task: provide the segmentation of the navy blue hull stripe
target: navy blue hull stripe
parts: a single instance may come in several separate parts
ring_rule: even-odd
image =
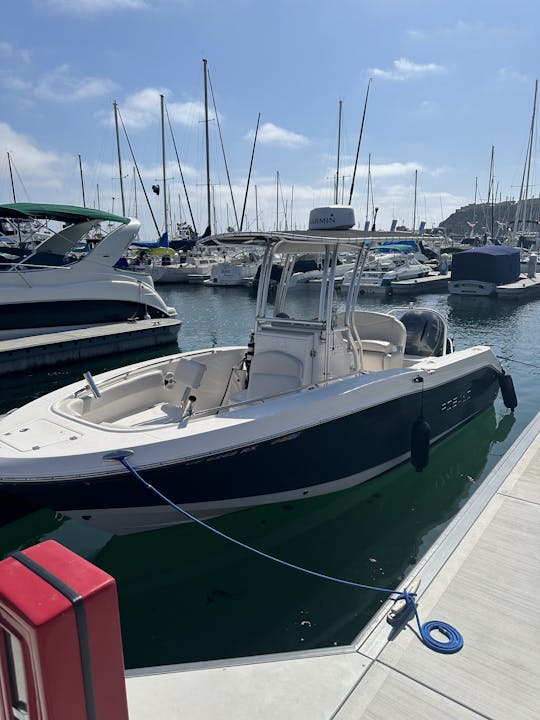
[[[216,502],[312,487],[355,475],[410,454],[412,424],[420,416],[422,399],[420,392],[410,395],[296,432],[289,431],[282,437],[228,450],[215,455],[158,467],[141,469],[146,480],[177,504]],[[111,476],[50,482],[9,484],[5,489],[32,502],[58,511],[131,507],[146,507],[160,503],[127,473],[116,473],[115,465],[111,462]],[[491,368],[487,368],[423,393],[423,415],[430,425],[432,439],[444,435],[492,405],[499,389],[498,374]]]

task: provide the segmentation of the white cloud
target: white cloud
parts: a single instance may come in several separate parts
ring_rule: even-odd
[[[93,15],[105,12],[109,12],[127,10],[138,10],[148,8],[150,3],[145,0],[47,0],[47,4],[54,10],[70,14]]]
[[[393,163],[371,164],[370,169],[372,178],[379,178],[402,177],[410,175],[413,178],[415,170],[424,171],[423,166],[417,163],[411,162],[406,163],[400,162],[391,162]],[[357,176],[363,176],[367,178],[368,166],[362,164],[357,167]],[[352,176],[354,169],[354,165],[343,167],[341,172],[345,176]]]
[[[15,73],[8,71],[0,72],[0,85],[7,90],[26,95],[35,99],[56,102],[76,102],[112,94],[117,85],[110,79],[90,76],[79,78],[72,75],[69,65],[63,65],[48,73],[42,75],[37,79],[32,81],[24,79]]]
[[[14,75],[7,73],[0,73],[0,85],[9,91],[22,92],[28,92],[32,90],[32,84]]]
[[[530,82],[529,77],[517,71],[510,67],[502,67],[497,70],[497,75],[498,79],[506,83],[510,83],[517,82],[521,83],[524,82]]]
[[[423,113],[427,114],[431,114],[436,111],[437,107],[436,103],[430,100],[423,100],[420,104],[420,109]]]
[[[44,192],[62,186],[67,165],[72,163],[75,168],[74,160],[63,155],[40,149],[34,140],[30,137],[16,132],[6,123],[0,122],[0,151],[4,156],[8,151],[11,156],[16,178],[22,183],[26,189],[39,188],[36,192]]]
[[[443,43],[478,43],[479,38],[488,45],[492,43],[507,42],[510,38],[518,36],[518,32],[507,23],[499,25],[491,25],[482,20],[472,22],[458,21],[452,25],[431,28],[427,30],[412,29],[406,30],[406,35],[414,41],[427,42],[437,45]]]
[[[4,60],[14,61],[19,63],[21,62],[25,64],[30,63],[30,51],[23,48],[18,48],[6,41],[0,41],[0,57]]]
[[[310,142],[306,137],[288,130],[279,127],[271,123],[264,123],[259,129],[256,141],[262,144],[294,148],[304,146]],[[253,140],[254,136],[254,131],[250,131],[245,138]]]
[[[33,94],[40,99],[62,102],[70,102],[103,96],[112,93],[116,85],[111,79],[88,76],[80,78],[73,76],[68,65],[63,65],[44,75],[36,82],[33,88]]]
[[[161,104],[160,96],[164,95],[167,113],[172,123],[189,126],[194,125],[204,120],[204,106],[202,102],[168,102],[167,98],[170,94],[170,90],[155,88],[145,88],[130,95],[122,102],[118,103],[120,114],[125,126],[138,130],[146,128],[160,122]],[[111,113],[99,112],[98,116],[104,124],[112,124],[114,120]]]
[[[394,60],[392,69],[386,70],[375,68],[371,70],[371,74],[375,77],[392,80],[406,80],[429,74],[437,74],[445,71],[444,67],[435,63],[419,64],[405,58],[401,58],[397,60]]]

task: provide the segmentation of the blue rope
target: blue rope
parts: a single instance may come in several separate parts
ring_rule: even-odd
[[[156,488],[145,480],[123,455],[119,455],[115,458],[139,481],[163,501],[188,519],[218,536],[242,548],[281,565],[321,579],[356,588],[371,590],[397,596],[394,600],[404,599],[410,612],[414,611],[422,641],[431,649],[441,653],[453,653],[459,651],[463,645],[463,639],[459,631],[448,624],[441,621],[428,621],[422,625],[419,618],[415,599],[417,593],[410,593],[405,589],[401,592],[380,587],[368,585],[346,580],[308,569],[283,560],[244,543],[207,524],[170,500]],[[431,632],[437,629],[448,638],[448,642],[442,642],[432,637]]]
[[[416,594],[403,589],[398,599],[404,599],[410,612],[414,611],[420,635],[422,640],[427,647],[439,653],[450,654],[458,652],[463,647],[464,641],[460,632],[451,625],[443,621],[434,620],[421,624],[417,610],[417,606],[414,598]],[[431,632],[435,630],[441,632],[447,639],[447,641],[441,641],[431,636]]]

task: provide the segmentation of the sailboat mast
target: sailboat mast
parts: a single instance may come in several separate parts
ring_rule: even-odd
[[[352,199],[354,187],[358,161],[362,138],[365,119],[370,86],[372,79],[373,78],[369,78],[366,94],[363,111],[362,118],[357,147],[356,155],[351,184],[349,198],[349,207],[352,203]]]
[[[205,116],[205,129],[206,151],[206,168],[207,200],[207,227],[209,231],[211,227],[211,204],[210,181],[210,171],[209,148],[209,133],[208,110],[208,92],[207,83],[208,79],[207,74],[207,60],[203,58],[204,78],[204,94]]]
[[[338,128],[338,135],[337,158],[337,163],[336,176],[335,187],[334,200],[336,205],[338,204],[339,182],[340,158],[341,133],[342,115],[342,100],[340,100],[339,103]]]
[[[123,182],[122,166],[121,157],[119,136],[118,121],[118,114],[117,103],[115,100],[113,104],[114,110],[115,128],[116,136],[117,152],[119,172],[120,182],[120,186],[122,209],[122,213],[124,217],[126,215]]]
[[[82,193],[83,205],[86,208],[85,192],[83,175],[82,164],[81,156],[79,153],[78,157],[80,174],[81,184]]]
[[[7,155],[11,186],[12,190],[13,202],[16,203],[16,197],[14,184],[12,168],[10,153],[8,152],[7,151]]]
[[[260,119],[261,113],[259,113],[258,116],[255,132],[250,163],[247,181],[243,207],[242,212],[239,230],[242,231],[245,214],[247,200],[252,169],[255,149],[257,138]]]
[[[478,185],[478,176],[475,179],[475,190],[473,210],[473,214],[472,221],[470,224],[470,232],[469,237],[472,238],[474,234],[474,228],[476,225],[476,207],[477,203]]]
[[[276,229],[277,232],[279,229],[279,171],[276,171]]]
[[[166,176],[165,144],[164,106],[164,97],[162,93],[160,96],[161,116],[161,128],[162,150],[162,177],[163,191],[164,213],[164,231],[168,236],[168,218],[167,199]]]
[[[488,202],[491,207],[491,236],[493,239],[494,221],[494,200],[493,196],[494,174],[494,145],[492,145],[491,153],[490,170],[490,176],[488,192]]]
[[[370,225],[369,216],[369,207],[371,188],[371,152],[368,156],[368,181],[367,185],[366,206],[366,213],[364,229],[368,230]]]
[[[256,229],[257,233],[259,231],[259,227],[258,218],[259,217],[258,212],[258,198],[257,185],[254,186],[255,194],[255,213],[256,225]]]
[[[530,171],[533,147],[535,122],[537,98],[538,80],[535,80],[535,86],[533,108],[529,137],[528,148],[528,157],[526,177],[523,216],[523,229],[526,230],[527,216],[527,210],[528,192],[530,176]]]
[[[416,169],[415,171],[415,175],[414,196],[414,201],[413,220],[413,224],[412,231],[414,232],[416,228],[416,219],[417,197],[417,175],[418,171]]]
[[[138,210],[137,195],[136,174],[136,170],[134,166],[133,169],[133,176],[134,198],[134,203],[135,217],[138,217]]]

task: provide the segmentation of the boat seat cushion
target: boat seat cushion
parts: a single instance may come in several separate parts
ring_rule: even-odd
[[[195,389],[199,387],[207,368],[206,365],[197,361],[184,358],[181,358],[178,363],[174,374],[177,382],[186,387]]]
[[[378,352],[386,354],[392,354],[397,352],[398,350],[397,346],[389,342],[381,340],[363,339],[361,340],[362,350],[365,351],[374,352]]]
[[[301,360],[292,354],[282,351],[267,350],[269,351],[256,352],[251,364],[247,395],[247,399],[251,399],[266,396],[270,396],[293,390],[303,386],[303,372],[304,366]]]
[[[283,351],[265,350],[261,352],[256,352],[252,361],[251,370],[254,373],[264,373],[290,375],[294,375],[301,376],[303,369],[303,363],[298,357]]]
[[[257,373],[251,376],[246,397],[249,400],[257,398],[274,396],[294,390],[301,387],[301,381],[297,376],[285,375],[277,375],[269,373]]]

